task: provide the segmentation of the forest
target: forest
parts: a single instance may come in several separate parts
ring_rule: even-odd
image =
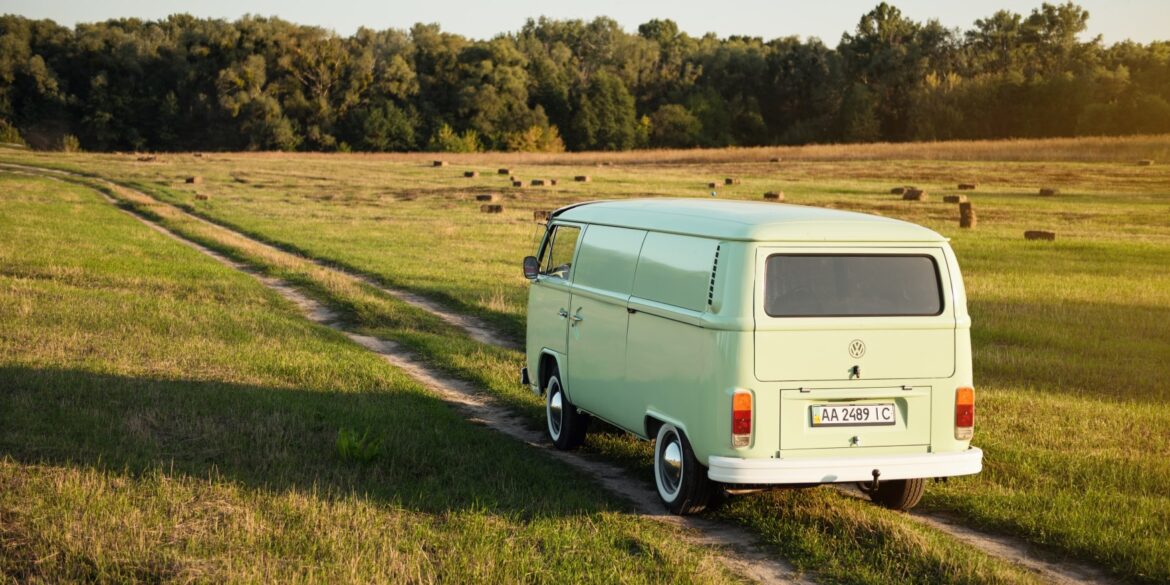
[[[935,20],[915,22],[887,3],[878,4],[832,47],[818,38],[690,37],[669,19],[650,20],[628,33],[613,19],[575,20],[530,19],[517,31],[481,41],[442,31],[437,24],[417,24],[408,30],[359,30],[350,36],[274,18],[247,16],[233,22],[177,14],[156,22],[129,18],[69,26],[12,15],[0,16],[0,141],[43,149],[84,150],[520,151],[605,150],[1140,134],[1170,132],[1170,42],[1104,44],[1101,37],[1082,39],[1090,14],[1072,3],[1043,4],[1026,15],[1002,10],[974,22],[970,30],[948,29]]]

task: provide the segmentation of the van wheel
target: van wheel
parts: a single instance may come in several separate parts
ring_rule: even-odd
[[[910,510],[920,502],[925,490],[925,478],[881,481],[877,490],[866,490],[872,501],[882,506],[893,510],[902,511]]]
[[[663,424],[658,431],[655,448],[654,469],[656,484],[660,497],[670,512],[679,515],[686,515],[701,512],[710,501],[714,483],[709,480],[706,468],[701,465],[695,457],[690,444],[684,433],[671,424]]]
[[[580,446],[584,441],[590,419],[589,415],[581,413],[569,402],[567,397],[564,393],[559,378],[559,372],[555,369],[549,378],[546,388],[546,410],[547,428],[549,437],[558,450],[571,450]]]

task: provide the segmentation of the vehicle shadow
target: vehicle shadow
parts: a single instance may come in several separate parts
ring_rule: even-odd
[[[387,389],[383,392],[344,393],[216,382],[127,377],[70,369],[0,366],[0,455],[19,463],[85,467],[132,476],[159,470],[201,478],[218,476],[251,487],[275,491],[300,490],[328,495],[356,494],[421,512],[436,513],[472,509],[525,518],[584,514],[625,509],[625,503],[610,500],[602,489],[568,467],[487,428],[466,421],[448,405],[420,390]],[[349,429],[378,442],[377,454],[368,463],[341,457],[337,443],[340,429]]]

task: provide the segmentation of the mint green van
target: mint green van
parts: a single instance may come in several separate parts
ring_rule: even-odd
[[[527,363],[520,378],[545,397],[548,435],[559,450],[580,446],[594,417],[655,443],[654,470],[659,495],[673,514],[701,512],[716,489],[734,492],[773,486],[857,482],[876,503],[907,510],[921,499],[926,479],[979,473],[983,452],[971,446],[974,413],[969,318],[960,270],[946,239],[931,230],[902,221],[856,213],[794,205],[698,199],[655,199],[593,202],[564,207],[552,213],[537,256],[525,258],[525,274],[531,281],[527,321]]]

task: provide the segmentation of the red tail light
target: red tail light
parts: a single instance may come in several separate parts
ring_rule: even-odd
[[[967,387],[961,387],[956,390],[955,403],[955,438],[958,440],[970,440],[973,435],[974,411],[974,392],[973,388]]]
[[[733,393],[732,408],[732,442],[734,447],[744,447],[749,445],[752,430],[753,402],[751,392],[744,390],[737,390]]]

